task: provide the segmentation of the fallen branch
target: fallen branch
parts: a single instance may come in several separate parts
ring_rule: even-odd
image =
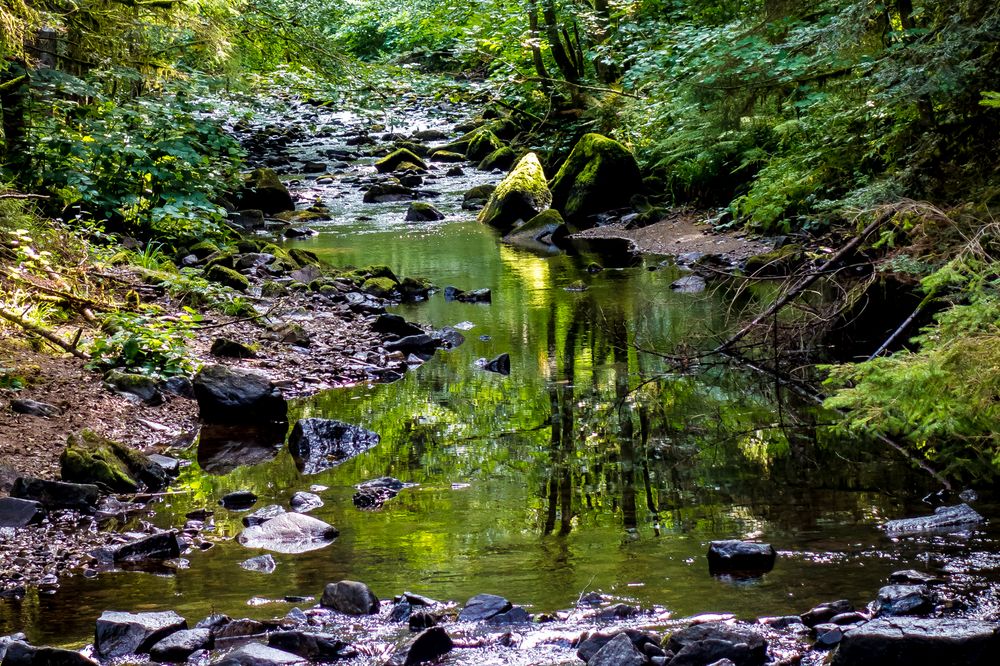
[[[90,356],[84,352],[80,351],[76,346],[80,336],[78,334],[74,343],[67,343],[51,332],[38,325],[31,322],[19,315],[0,307],[0,318],[5,319],[42,338],[78,358],[85,360],[90,360]]]
[[[10,199],[15,200],[42,199],[46,199],[50,198],[46,195],[33,194],[15,193],[6,192],[4,193],[0,193],[0,200],[6,200]]]

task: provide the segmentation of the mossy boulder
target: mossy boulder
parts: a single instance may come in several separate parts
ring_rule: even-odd
[[[294,211],[284,211],[275,215],[274,218],[293,224],[299,224],[319,220],[327,219],[329,216],[318,212],[307,210],[296,210]]]
[[[229,287],[238,291],[246,291],[249,287],[249,280],[244,276],[232,269],[223,266],[215,265],[205,271],[205,277],[209,280]]]
[[[236,259],[234,254],[229,252],[217,252],[207,258],[203,268],[206,270],[214,266],[222,266],[226,268],[233,269],[236,267],[235,263]]]
[[[150,460],[147,456],[85,429],[77,435],[70,435],[60,459],[62,479],[67,482],[95,484],[112,492],[129,493],[136,492],[141,484],[151,490],[160,490],[168,484],[168,477],[165,471]]]
[[[237,194],[238,204],[238,209],[260,209],[266,216],[285,211],[295,210],[295,206],[290,194],[277,175],[272,169],[262,168],[255,170],[247,175],[243,186]]]
[[[749,257],[746,261],[744,267],[744,274],[762,277],[788,275],[803,262],[805,257],[800,245],[790,244],[769,252]]]
[[[466,161],[466,157],[463,153],[446,150],[437,150],[431,154],[429,158],[431,162],[452,163],[456,163]]]
[[[550,184],[554,208],[560,210],[569,224],[577,229],[588,228],[588,216],[627,205],[634,194],[638,193],[641,186],[641,175],[634,157],[621,143],[598,134],[591,133],[585,135],[579,140]]]
[[[261,296],[265,298],[277,298],[286,295],[288,290],[284,285],[275,281],[268,280],[263,283],[261,287]]]
[[[529,153],[522,158],[511,172],[503,179],[490,196],[485,206],[478,216],[478,221],[505,232],[511,231],[519,222],[529,220],[550,207],[552,203],[552,195],[547,185],[543,169],[535,153]]]
[[[417,155],[411,151],[405,148],[399,148],[383,158],[375,162],[375,168],[380,173],[388,173],[394,171],[399,170],[404,163],[408,163],[415,166],[420,169],[426,170],[427,166],[425,162]]]
[[[219,247],[213,241],[201,241],[191,246],[188,250],[187,254],[191,254],[202,260],[220,251]]]
[[[236,248],[239,253],[250,253],[261,252],[263,247],[269,244],[265,241],[256,239],[241,239],[236,244]]]
[[[439,221],[445,218],[444,214],[431,204],[424,202],[414,202],[410,204],[405,216],[405,221]]]
[[[473,160],[483,160],[488,156],[504,147],[504,143],[489,129],[482,129],[473,134],[468,143],[468,147],[465,152],[468,159]]]
[[[391,298],[396,292],[397,283],[388,278],[380,277],[368,278],[361,286],[361,290],[366,293],[379,298]]]
[[[522,225],[515,228],[503,238],[504,242],[519,247],[547,252],[554,250],[560,238],[566,234],[566,226],[560,213],[554,209],[549,209],[534,217]]]
[[[413,301],[418,301],[426,299],[435,286],[431,281],[425,278],[407,276],[402,279],[398,288],[404,300]]]
[[[432,152],[430,148],[423,144],[411,141],[407,141],[399,141],[395,144],[397,148],[405,149],[422,158],[427,156]]]
[[[311,251],[300,248],[292,248],[287,251],[288,256],[301,267],[312,265],[320,265],[321,261],[318,255]]]
[[[493,169],[508,170],[512,167],[516,160],[517,155],[511,148],[504,146],[491,153],[480,162],[477,168],[484,171],[492,171]]]
[[[489,198],[496,189],[496,185],[490,184],[483,184],[471,188],[465,192],[463,197],[462,208],[466,210],[478,210],[484,207]]]

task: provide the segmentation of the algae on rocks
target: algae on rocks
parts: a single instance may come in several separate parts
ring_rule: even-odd
[[[294,203],[290,194],[277,175],[272,169],[262,168],[253,171],[247,176],[244,184],[238,194],[238,204],[241,209],[253,209],[260,210],[267,215],[295,209]]]
[[[399,148],[383,158],[375,162],[375,168],[380,173],[387,173],[398,170],[403,164],[410,164],[422,170],[427,170],[427,165],[423,160],[413,152],[405,148]]]
[[[490,196],[485,207],[478,216],[478,221],[505,232],[509,231],[521,221],[530,220],[551,206],[553,197],[547,185],[542,165],[534,153],[529,153],[522,158],[511,172],[503,179]]]
[[[103,437],[86,428],[77,435],[69,435],[67,445],[60,458],[62,480],[69,482],[94,484],[115,492],[129,493],[138,491],[140,483],[151,490],[158,490],[168,485],[167,473],[142,453],[129,449],[123,445]]]
[[[595,133],[585,135],[579,140],[550,184],[553,199],[552,206],[560,211],[568,222],[579,230],[587,227],[587,218],[592,215],[628,205],[631,197],[639,192],[641,187],[641,176],[634,156],[621,143]]]

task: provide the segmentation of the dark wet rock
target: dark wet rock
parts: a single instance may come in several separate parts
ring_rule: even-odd
[[[703,277],[696,275],[689,275],[674,281],[670,286],[671,289],[679,293],[699,293],[705,290],[706,286],[706,282]]]
[[[358,292],[350,292],[345,295],[345,300],[352,312],[364,314],[383,314],[385,311],[384,303],[379,299],[369,295]]]
[[[808,627],[813,627],[818,624],[828,622],[835,616],[845,613],[852,612],[856,609],[849,600],[836,600],[838,601],[827,602],[819,605],[802,614],[800,617],[803,623]]]
[[[287,404],[281,392],[266,376],[247,370],[220,365],[207,365],[194,377],[194,388],[202,420],[212,423],[258,423],[272,421],[284,421],[287,417]]]
[[[411,616],[413,607],[409,602],[402,600],[404,601],[399,601],[394,604],[389,616],[390,621],[395,622],[407,622]]]
[[[390,352],[398,351],[407,354],[411,353],[432,355],[440,345],[440,341],[431,335],[424,333],[407,336],[397,340],[386,342],[384,345],[385,349]]]
[[[238,538],[239,543],[249,548],[263,549],[281,553],[300,553],[322,548],[332,543],[339,533],[335,527],[308,515],[297,513],[284,513],[261,524],[245,528]]]
[[[2,661],[8,646],[15,642],[20,642],[25,643],[27,640],[25,634],[19,632],[3,636],[0,636],[0,663]]]
[[[172,457],[159,454],[149,454],[148,458],[150,462],[160,468],[168,477],[175,477],[179,475],[180,469],[180,460]]]
[[[484,288],[466,291],[457,288],[453,286],[447,286],[444,293],[446,301],[455,301],[471,303],[490,303],[492,300],[492,294],[490,289]]]
[[[503,239],[505,243],[531,250],[549,253],[556,251],[564,238],[568,233],[563,219],[560,213],[552,208],[540,213],[523,224],[514,228]]]
[[[266,215],[270,215],[285,211],[290,211],[295,209],[294,203],[287,189],[281,182],[277,174],[272,169],[257,169],[248,175],[243,186],[237,195],[239,209],[254,209],[262,211]]]
[[[645,645],[650,643],[655,644],[659,641],[653,636],[638,630],[630,629],[621,632],[603,633],[596,633],[591,635],[577,645],[577,657],[585,662],[589,662],[601,649],[618,636],[625,635],[637,651],[642,652]]]
[[[766,617],[758,620],[760,623],[774,628],[778,630],[784,630],[794,626],[802,627],[804,625],[800,617],[796,615],[792,615],[788,616]]]
[[[532,622],[531,615],[524,609],[520,607],[514,607],[510,610],[490,617],[487,621],[488,624],[495,625],[527,624]]]
[[[833,616],[829,621],[829,623],[842,626],[868,621],[870,618],[862,613],[854,611],[852,612],[841,613]]]
[[[239,255],[235,261],[235,269],[244,272],[251,272],[256,269],[267,265],[275,260],[275,255],[263,252],[250,252]]]
[[[232,618],[226,615],[218,613],[214,613],[196,623],[195,628],[206,628],[214,630],[218,629],[232,622]]]
[[[773,570],[777,555],[775,549],[769,544],[735,540],[712,541],[707,555],[711,573],[764,573]]]
[[[756,634],[722,623],[707,623],[692,626],[674,633],[665,648],[676,655],[670,662],[671,666],[703,666],[727,657],[739,666],[760,666],[767,661],[767,642]]]
[[[62,415],[62,409],[48,403],[27,399],[17,399],[11,401],[10,406],[14,412],[33,416],[46,417],[52,417]]]
[[[627,634],[623,632],[616,635],[597,651],[587,662],[587,666],[641,666],[647,662],[644,655],[637,650]]]
[[[221,337],[215,339],[210,350],[211,354],[218,357],[243,359],[256,357],[256,353],[251,349],[245,345],[236,341]]]
[[[256,511],[243,517],[241,521],[245,527],[249,527],[262,524],[284,513],[285,509],[279,505],[269,505],[259,509]]]
[[[156,380],[148,376],[136,373],[130,373],[116,369],[112,369],[105,374],[103,384],[106,389],[116,394],[138,402],[153,406],[162,404],[164,399]]]
[[[314,474],[332,467],[377,445],[380,439],[378,434],[363,428],[332,419],[308,418],[297,421],[289,438],[288,446],[299,470],[306,474]]]
[[[129,564],[136,565],[144,563],[174,559],[180,556],[181,548],[176,533],[169,531],[153,534],[117,547],[113,553],[113,559],[116,564]]]
[[[176,663],[186,661],[190,655],[199,650],[213,648],[214,640],[210,629],[201,628],[180,630],[164,638],[151,647],[149,652],[151,661]]]
[[[3,496],[0,500],[0,527],[12,527],[19,528],[38,523],[45,519],[47,513],[43,505],[36,501]]]
[[[458,617],[458,621],[474,622],[478,622],[490,619],[494,616],[504,613],[512,609],[512,604],[506,599],[500,596],[491,594],[479,594],[469,599]]]
[[[78,434],[69,436],[66,447],[60,457],[62,480],[74,483],[93,484],[113,492],[128,493],[135,492],[141,485],[152,491],[159,491],[170,483],[166,472],[146,455],[85,429]]]
[[[277,649],[302,657],[311,662],[331,662],[346,659],[351,659],[357,656],[357,652],[351,645],[328,633],[318,633],[294,630],[273,632],[268,635],[268,646]]]
[[[832,623],[821,623],[812,628],[812,632],[815,638],[816,645],[820,647],[831,647],[837,644],[842,640],[843,634],[843,628],[839,625]]]
[[[284,232],[284,237],[292,239],[310,237],[318,234],[317,230],[307,227],[289,227]]]
[[[237,511],[247,510],[257,502],[258,498],[256,494],[248,490],[238,490],[226,494],[219,500],[219,504],[227,509]]]
[[[303,173],[324,173],[327,169],[327,165],[325,162],[313,161],[307,161],[303,163],[302,169]]]
[[[632,605],[621,603],[617,603],[603,609],[598,612],[597,617],[602,620],[614,620],[627,619],[639,615],[640,609]]]
[[[187,623],[181,616],[172,611],[136,613],[104,611],[96,623],[94,646],[96,654],[103,660],[135,654],[148,653],[153,646],[166,637],[176,632],[187,629]]]
[[[883,527],[889,536],[899,536],[923,533],[946,533],[964,530],[983,522],[984,518],[965,503],[949,507],[943,506],[935,509],[934,515],[888,521]]]
[[[301,491],[293,494],[290,500],[290,506],[292,510],[301,513],[307,513],[324,505],[323,501],[317,494]]]
[[[452,327],[445,327],[437,331],[434,331],[430,334],[439,344],[442,349],[453,349],[462,345],[465,341],[464,335]]]
[[[259,643],[249,643],[233,651],[220,661],[216,662],[217,666],[290,666],[306,663],[306,659],[298,655],[263,645]]]
[[[408,621],[409,631],[418,631],[435,626],[437,622],[435,618],[432,614],[425,611],[420,611],[411,613]]]
[[[466,210],[477,210],[484,207],[492,194],[496,190],[496,186],[491,184],[485,184],[474,186],[464,193],[463,197],[462,208]]]
[[[413,666],[439,660],[453,649],[454,643],[443,627],[432,627],[422,632],[409,646],[392,657],[389,663],[394,666]]]
[[[394,314],[381,314],[376,319],[372,326],[373,331],[386,335],[394,335],[403,338],[414,335],[420,335],[424,333],[422,329],[416,325],[405,320],[402,316]]]
[[[448,134],[442,130],[438,129],[426,129],[424,130],[420,130],[413,132],[412,137],[414,140],[421,141],[438,141],[448,139]]]
[[[406,485],[401,481],[392,477],[382,477],[377,479],[364,482],[356,486],[358,490],[353,497],[353,502],[356,507],[363,509],[376,509],[381,507],[384,503],[398,494]]]
[[[551,182],[551,206],[561,212],[566,220],[578,228],[587,226],[586,221],[591,215],[628,205],[630,198],[640,190],[642,181],[637,164],[632,154],[618,142],[598,134],[591,133],[583,136],[577,143]]]
[[[425,202],[414,202],[410,204],[405,216],[406,221],[437,221],[445,219],[445,215],[433,205]]]
[[[240,563],[240,567],[245,570],[250,571],[267,574],[273,573],[277,565],[272,555],[267,554],[251,558]]]
[[[432,152],[429,158],[431,162],[448,163],[457,163],[466,161],[466,156],[462,153],[446,150],[437,150]]]
[[[477,169],[483,171],[488,171],[497,170],[506,171],[510,169],[517,160],[517,153],[509,147],[503,146],[490,153],[479,162]]]
[[[891,573],[889,577],[889,582],[893,584],[928,585],[939,585],[945,581],[941,578],[929,573],[911,569],[909,570],[902,570]]]
[[[510,356],[506,353],[502,353],[493,359],[486,362],[483,366],[485,370],[507,376],[511,373]]]
[[[164,391],[173,395],[189,399],[194,399],[195,397],[192,381],[187,377],[181,376],[175,376],[169,378],[163,382],[162,386]]]
[[[874,604],[874,612],[876,616],[920,615],[930,612],[933,608],[934,602],[933,597],[928,587],[924,585],[889,585],[880,589]]]
[[[85,512],[92,512],[100,499],[100,491],[96,485],[51,481],[28,477],[21,477],[16,479],[10,493],[11,497],[39,502],[48,510],[63,509],[70,509]]]
[[[263,635],[270,629],[274,628],[273,624],[249,618],[244,618],[233,620],[223,616],[226,619],[213,629],[213,635],[215,636],[217,643],[227,640],[259,636]]]
[[[29,645],[22,641],[14,641],[9,644],[4,652],[2,662],[4,666],[97,666],[96,662],[75,651],[50,647],[37,647]]]
[[[832,662],[834,666],[886,666],[890,664],[905,664],[909,666],[941,666],[945,664],[960,664],[964,666],[988,666],[996,663],[996,656],[1000,651],[1000,627],[997,623],[966,619],[925,619],[901,618],[880,618],[846,631]]]
[[[228,222],[245,231],[256,231],[265,228],[265,219],[264,212],[259,209],[246,209],[230,213],[228,217]]]
[[[534,153],[528,153],[499,184],[478,216],[478,221],[506,233],[515,227],[521,222],[530,220],[545,210],[551,207],[552,195],[548,187],[541,164]]]
[[[348,615],[371,615],[379,613],[379,600],[366,584],[355,581],[344,580],[336,583],[327,584],[325,588],[320,602],[321,606],[335,610]]]
[[[387,182],[375,184],[366,191],[363,197],[363,203],[380,203],[404,201],[415,199],[418,195],[416,191],[399,183]]]

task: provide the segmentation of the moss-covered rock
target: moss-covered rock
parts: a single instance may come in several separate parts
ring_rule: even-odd
[[[464,193],[462,207],[463,209],[474,210],[482,208],[496,189],[496,186],[492,184],[485,184],[474,186]]]
[[[549,209],[532,218],[524,224],[515,228],[503,238],[504,242],[513,245],[533,250],[540,250],[546,252],[552,251],[559,237],[565,233],[565,223],[559,212],[554,209]]]
[[[380,277],[368,278],[361,286],[361,291],[380,298],[391,298],[396,292],[397,283],[388,278]]]
[[[327,219],[328,216],[320,213],[308,210],[296,210],[292,211],[284,211],[273,216],[277,219],[294,224],[306,223],[311,221]]]
[[[490,171],[494,169],[508,170],[512,167],[516,160],[516,154],[511,148],[504,146],[491,153],[480,162],[477,168],[484,171]]]
[[[234,254],[230,252],[217,252],[207,258],[204,265],[204,269],[207,270],[214,266],[222,266],[231,269],[235,269],[235,264],[236,258]]]
[[[529,220],[550,207],[552,202],[552,195],[547,186],[542,166],[534,153],[528,153],[500,183],[490,196],[484,209],[479,213],[478,221],[505,232],[509,231],[521,221]]]
[[[255,239],[241,239],[236,244],[237,252],[241,253],[250,253],[261,252],[263,247],[267,245],[266,241]]]
[[[805,256],[800,245],[790,244],[769,252],[749,257],[746,261],[744,267],[744,274],[764,277],[773,276],[788,275],[804,261]]]
[[[77,435],[70,435],[60,459],[62,480],[75,483],[93,483],[113,492],[131,493],[136,491],[141,484],[152,490],[159,490],[167,485],[168,479],[166,472],[150,460],[147,456],[85,429]]]
[[[450,163],[456,163],[466,161],[466,157],[463,153],[446,150],[437,150],[431,154],[429,158],[431,162]]]
[[[258,209],[268,215],[295,209],[294,203],[287,189],[281,182],[277,174],[271,169],[264,168],[255,170],[246,176],[244,185],[237,194],[238,204],[238,209]]]
[[[296,262],[301,267],[312,265],[317,266],[321,265],[321,261],[318,255],[311,251],[300,248],[290,248],[287,252],[290,258]]]
[[[483,160],[488,156],[504,147],[504,143],[489,129],[483,129],[474,133],[470,138],[465,153],[468,159],[473,160]]]
[[[434,206],[426,202],[412,202],[406,212],[405,221],[436,221],[444,219],[445,215]]]
[[[559,209],[571,226],[580,229],[588,227],[587,218],[591,215],[627,205],[632,197],[641,188],[641,176],[634,156],[618,142],[598,134],[592,133],[585,135],[579,140],[550,184],[554,208]]]
[[[427,146],[423,144],[411,141],[403,140],[404,141],[399,141],[395,144],[397,148],[405,149],[422,158],[425,157],[431,153],[431,149]]]
[[[398,182],[386,182],[373,184],[365,193],[363,197],[363,203],[377,203],[394,202],[414,199],[417,195],[413,189],[405,186]]]
[[[261,287],[261,296],[265,298],[276,298],[281,297],[287,294],[287,288],[281,284],[275,281],[268,280],[263,283]]]
[[[404,300],[414,301],[427,299],[430,291],[436,287],[431,281],[425,278],[407,276],[402,279],[398,288]]]
[[[219,252],[219,248],[213,241],[201,241],[191,246],[188,250],[187,254],[192,254],[200,260]]]
[[[426,170],[427,166],[425,162],[417,155],[405,148],[401,148],[394,151],[385,157],[375,162],[375,168],[380,173],[387,173],[400,169],[400,165],[404,163],[409,163],[418,167],[418,168]]]
[[[219,283],[238,291],[246,291],[249,287],[249,280],[244,276],[232,269],[216,265],[205,271],[205,276],[208,280]]]

